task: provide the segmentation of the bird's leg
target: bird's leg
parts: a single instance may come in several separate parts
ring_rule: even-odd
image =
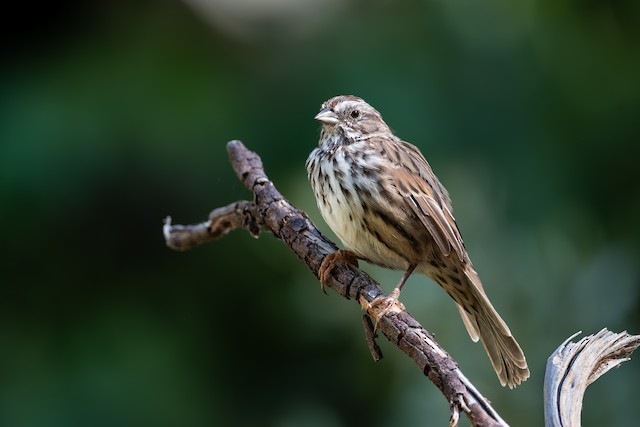
[[[376,328],[379,321],[383,316],[385,316],[396,303],[404,310],[404,305],[399,300],[400,293],[402,288],[417,266],[417,264],[411,264],[406,271],[398,284],[388,296],[378,297],[370,303],[367,311],[380,305],[384,305],[381,309],[375,310],[372,316],[374,319]]]
[[[325,287],[326,284],[332,271],[338,262],[344,262],[358,267],[358,256],[353,252],[346,250],[338,250],[331,253],[326,256],[321,265],[318,272],[322,291],[327,294]]]

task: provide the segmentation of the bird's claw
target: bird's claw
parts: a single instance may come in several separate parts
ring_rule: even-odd
[[[389,295],[376,298],[367,305],[366,310],[370,315],[374,321],[374,331],[377,330],[378,323],[383,317],[391,312],[399,313],[405,310],[405,306],[398,300],[400,292],[398,288],[395,288]]]
[[[358,259],[354,252],[346,250],[336,250],[326,256],[321,265],[318,272],[322,291],[327,294],[325,287],[331,273],[338,262],[344,262],[358,267]]]

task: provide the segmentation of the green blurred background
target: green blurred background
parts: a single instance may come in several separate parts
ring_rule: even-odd
[[[640,333],[640,190],[639,144],[640,126],[640,3],[634,0],[411,1],[259,0],[121,1],[26,3],[5,14],[4,59],[0,74],[0,218],[2,222],[0,308],[0,425],[13,427],[68,426],[350,426],[445,425],[449,407],[440,394],[398,350],[381,340],[386,359],[375,365],[363,340],[359,307],[334,295],[324,297],[314,276],[281,243],[266,233],[256,242],[243,230],[184,254],[166,249],[161,232],[162,220],[169,213],[176,223],[200,222],[214,208],[251,195],[236,179],[226,159],[225,142],[238,138],[262,156],[268,173],[282,193],[328,232],[319,215],[306,179],[305,158],[317,143],[319,126],[312,119],[323,101],[337,94],[358,94],[378,108],[401,137],[418,145],[450,192],[466,245],[491,297],[526,352],[533,377],[514,391],[501,388],[481,345],[471,343],[449,298],[426,278],[413,277],[402,295],[406,306],[432,332],[507,421],[516,426],[542,426],[542,387],[546,358],[566,337],[579,330],[592,334],[603,327]],[[631,407],[639,398],[640,361],[632,360],[595,383],[586,394],[584,425],[632,425],[637,421]],[[402,273],[366,267],[389,291]]]

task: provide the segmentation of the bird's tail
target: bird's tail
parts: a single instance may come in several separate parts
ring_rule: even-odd
[[[513,337],[507,325],[494,308],[484,291],[482,284],[477,274],[470,265],[463,270],[449,271],[446,275],[430,269],[425,272],[434,279],[455,301],[463,321],[472,340],[477,342],[479,338],[488,355],[502,386],[507,385],[512,388],[529,378],[530,374],[524,353],[517,342]]]

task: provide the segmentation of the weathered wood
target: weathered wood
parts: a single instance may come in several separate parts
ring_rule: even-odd
[[[578,427],[582,425],[580,421],[583,397],[587,387],[605,373],[611,369],[618,366],[625,361],[630,360],[628,356],[640,345],[640,335],[631,336],[625,332],[615,333],[603,329],[597,334],[584,337],[576,343],[570,341],[581,332],[576,333],[560,345],[547,361],[544,390],[545,414],[545,426],[550,427]]]

